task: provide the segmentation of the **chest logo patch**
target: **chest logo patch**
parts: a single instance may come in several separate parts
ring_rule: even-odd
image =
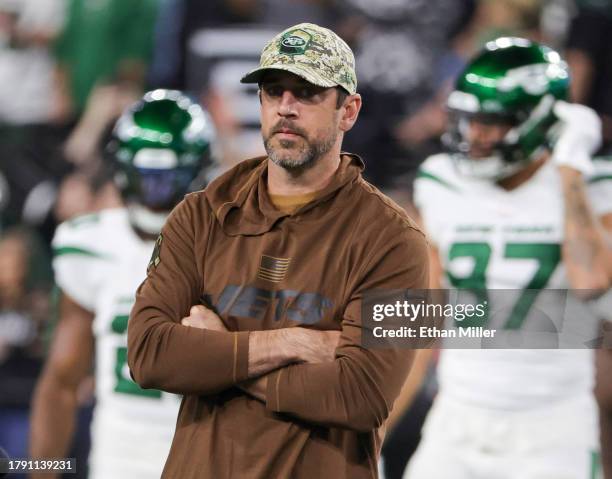
[[[258,272],[258,278],[267,281],[275,283],[281,282],[284,278],[291,262],[291,258],[280,258],[264,255],[262,255]]]

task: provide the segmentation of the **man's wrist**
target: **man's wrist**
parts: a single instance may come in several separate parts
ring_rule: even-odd
[[[300,352],[300,347],[301,343],[299,339],[302,332],[302,328],[284,328],[276,330],[277,334],[278,346],[282,351],[283,357],[287,358],[286,364],[303,361]]]
[[[251,331],[249,338],[249,356],[248,360],[249,368],[249,377],[256,377],[288,364],[299,360],[297,352],[292,345],[292,337],[291,328],[266,331]]]
[[[265,403],[266,399],[267,383],[268,383],[267,376],[264,376],[254,379],[238,384],[238,388],[242,390],[250,395],[255,398]]]

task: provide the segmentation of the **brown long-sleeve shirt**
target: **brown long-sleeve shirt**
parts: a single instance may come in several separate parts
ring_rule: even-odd
[[[275,209],[266,192],[267,159],[246,160],[213,182],[205,191],[192,194],[176,207],[164,227],[146,279],[138,291],[128,328],[128,362],[135,380],[143,386],[184,394],[173,443],[162,477],[181,479],[198,478],[334,478],[376,478],[376,464],[382,440],[381,429],[408,373],[413,354],[396,349],[367,349],[361,346],[361,297],[370,289],[426,288],[428,281],[427,246],[423,235],[401,209],[361,178],[362,162],[357,156],[345,154],[331,183],[312,201],[290,214]],[[248,379],[248,331],[303,326],[321,330],[342,330],[335,361],[316,364],[294,364],[269,373],[265,404],[233,386]],[[190,307],[203,301],[215,307],[230,332],[220,332],[183,327],[179,320],[189,314]]]

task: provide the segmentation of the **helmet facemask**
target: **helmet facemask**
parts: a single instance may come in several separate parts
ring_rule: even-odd
[[[205,170],[213,164],[210,151],[214,133],[210,119],[200,107],[180,92],[164,90],[156,90],[145,95],[143,100],[126,112],[118,122],[113,133],[113,139],[109,145],[108,152],[115,166],[114,180],[124,199],[132,224],[139,230],[150,235],[158,234],[168,214],[183,198],[185,194],[205,186]]]
[[[463,110],[449,108],[448,128],[442,139],[446,147],[450,150],[458,171],[463,175],[485,180],[494,181],[502,179],[515,173],[537,158],[550,146],[553,132],[551,128],[557,120],[552,110],[556,99],[551,95],[545,95],[531,111],[525,111],[512,115],[495,114],[479,112],[470,112]],[[486,157],[472,158],[470,154],[469,128],[472,120],[487,124],[506,125],[510,128],[503,138],[492,147],[491,154]]]
[[[119,186],[133,224],[140,230],[149,234],[158,234],[168,214],[187,192],[194,191],[204,185],[197,182],[199,170],[193,166],[185,166],[179,167],[175,151],[168,149],[150,149],[144,148],[137,151],[131,164],[121,164],[115,173],[115,183]]]

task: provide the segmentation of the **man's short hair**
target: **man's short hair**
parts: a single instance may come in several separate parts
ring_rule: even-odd
[[[337,86],[339,87],[335,87],[337,91],[336,109],[339,109],[343,104],[346,98],[347,98],[349,94],[344,88]]]

